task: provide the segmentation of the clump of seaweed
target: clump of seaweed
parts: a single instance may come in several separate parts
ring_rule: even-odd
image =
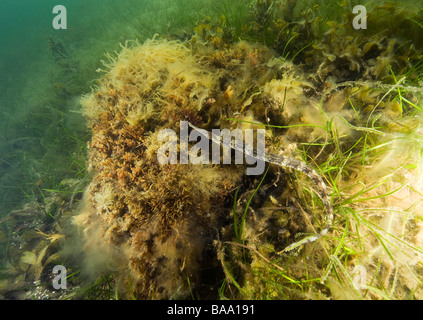
[[[0,244],[2,249],[0,255],[2,265],[0,285],[0,294],[3,299],[68,299],[74,296],[79,282],[74,280],[73,273],[75,269],[70,265],[74,263],[68,256],[63,254],[63,246],[72,236],[69,228],[73,213],[77,206],[73,199],[73,194],[60,193],[56,190],[42,191],[40,188],[40,199],[26,204],[23,208],[11,211],[7,216],[0,220]],[[60,291],[55,289],[52,282],[55,275],[52,270],[55,265],[66,265],[68,273],[67,290]],[[75,180],[71,181],[62,181],[71,184],[75,187],[80,181]]]
[[[207,247],[213,245],[226,196],[240,176],[238,169],[225,170],[215,165],[203,165],[199,167],[192,165],[160,165],[157,159],[157,151],[161,144],[157,139],[157,133],[162,128],[179,129],[179,119],[202,123],[201,111],[212,97],[212,90],[216,85],[216,75],[202,66],[188,48],[175,41],[150,40],[142,45],[134,43],[131,47],[125,46],[120,54],[108,64],[108,70],[95,91],[82,102],[93,132],[93,138],[90,144],[90,169],[96,173],[88,191],[89,204],[77,220],[88,228],[99,219],[104,229],[103,239],[125,247],[128,264],[122,267],[131,269],[130,280],[135,296],[139,298],[167,298],[173,295],[186,295],[188,277],[193,284],[197,282],[198,266]]]

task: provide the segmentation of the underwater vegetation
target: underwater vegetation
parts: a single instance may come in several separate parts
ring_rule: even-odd
[[[368,6],[368,29],[356,31],[352,25],[354,0],[330,3],[260,0],[239,4],[221,0],[210,11],[210,15],[197,19],[195,25],[183,31],[154,36],[144,41],[128,40],[113,54],[107,54],[91,92],[82,95],[80,101],[91,135],[88,145],[86,187],[82,199],[71,193],[55,194],[49,198],[39,189],[45,204],[30,203],[21,210],[13,211],[1,221],[0,243],[14,243],[1,254],[9,262],[4,274],[20,279],[19,285],[35,283],[38,291],[28,290],[28,295],[43,299],[39,283],[50,281],[52,264],[61,262],[72,265],[70,283],[74,285],[75,293],[47,298],[132,299],[423,299],[423,249],[423,126],[423,68],[422,9],[393,3],[372,2]],[[180,130],[180,121],[188,121],[200,129],[265,129],[266,154],[283,156],[303,165],[294,170],[269,163],[261,176],[246,176],[246,164],[160,164],[156,156],[163,143],[157,136],[162,129]],[[311,167],[327,186],[334,217],[329,232],[315,241],[296,246],[297,242],[325,231],[327,220],[326,204],[304,167]],[[70,71],[79,66],[57,39],[48,39],[55,62]],[[12,297],[18,286],[3,282],[1,293]],[[23,228],[16,222],[29,216],[33,209],[38,217]],[[58,88],[59,96],[72,96],[63,88]],[[65,184],[78,185],[81,180],[65,180]],[[85,286],[88,277],[92,285]]]

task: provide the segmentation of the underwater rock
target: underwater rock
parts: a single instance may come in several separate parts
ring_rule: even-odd
[[[213,246],[213,240],[218,237],[219,220],[224,212],[225,198],[240,177],[240,170],[236,168],[224,168],[214,165],[160,165],[156,154],[162,143],[157,140],[157,134],[161,128],[179,130],[179,121],[187,119],[193,123],[202,124],[202,108],[212,97],[211,91],[218,83],[216,74],[203,67],[188,48],[177,42],[151,40],[142,45],[136,44],[130,48],[125,46],[117,58],[110,64],[108,73],[101,79],[99,88],[92,94],[83,99],[84,109],[93,131],[93,138],[90,144],[90,168],[96,173],[87,193],[88,206],[76,219],[87,228],[98,219],[103,229],[101,235],[104,239],[124,248],[126,265],[131,271],[131,280],[136,298],[165,298],[187,295],[187,279],[193,284],[198,282],[199,267],[206,249]]]

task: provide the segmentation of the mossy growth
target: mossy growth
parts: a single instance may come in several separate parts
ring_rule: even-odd
[[[92,95],[84,97],[82,102],[93,132],[93,138],[90,144],[90,169],[96,173],[88,191],[89,203],[87,210],[93,210],[88,219],[99,219],[104,229],[104,239],[116,244],[123,245],[129,262],[125,267],[130,269],[134,295],[139,298],[159,298],[186,293],[187,276],[193,284],[197,282],[198,267],[208,246],[212,246],[224,211],[225,198],[240,178],[240,170],[236,168],[224,168],[214,165],[159,165],[156,153],[161,144],[157,139],[157,133],[162,128],[178,130],[180,120],[187,120],[200,125],[203,121],[201,113],[212,98],[212,92],[218,82],[218,76],[209,69],[205,68],[187,47],[176,41],[151,40],[141,45],[136,43],[123,47],[122,52],[107,65],[107,72]]]

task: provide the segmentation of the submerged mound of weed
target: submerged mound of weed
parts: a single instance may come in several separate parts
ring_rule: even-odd
[[[112,60],[96,91],[83,99],[83,106],[93,131],[93,138],[90,144],[90,169],[97,173],[88,190],[89,204],[77,219],[88,228],[96,228],[98,218],[104,231],[101,237],[115,245],[123,246],[128,263],[121,268],[131,270],[130,278],[135,296],[139,298],[167,298],[173,296],[186,295],[188,277],[194,283],[198,282],[198,267],[207,248],[213,245],[220,217],[224,210],[224,198],[239,177],[238,171],[234,169],[224,171],[219,166],[205,165],[199,166],[159,165],[156,153],[162,143],[157,140],[158,131],[162,128],[178,130],[180,120],[188,119],[192,122],[202,123],[200,112],[211,97],[211,91],[216,85],[216,75],[202,66],[188,48],[177,42],[151,40],[141,45],[137,44],[124,48],[117,58]]]

